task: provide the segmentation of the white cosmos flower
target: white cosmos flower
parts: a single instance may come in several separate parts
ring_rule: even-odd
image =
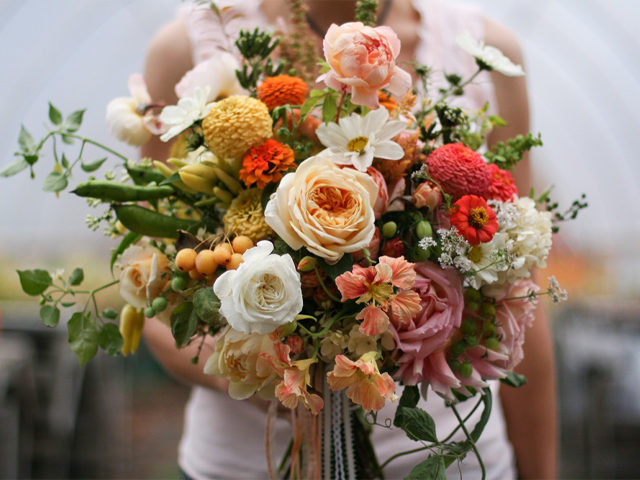
[[[281,255],[273,254],[273,244],[268,241],[259,241],[256,246],[243,253],[243,261],[237,270],[229,270],[218,277],[214,284],[213,288],[221,303],[220,311],[233,329],[246,334],[256,333],[261,334],[269,334],[282,325],[292,322],[303,307],[300,276],[290,255]]]
[[[469,32],[466,32],[457,37],[457,42],[459,46],[491,70],[497,71],[507,76],[523,76],[524,72],[521,66],[515,64],[498,49],[494,47],[484,45],[484,43],[473,38]]]
[[[161,113],[159,118],[163,125],[170,128],[159,138],[163,141],[166,142],[191,126],[197,121],[205,117],[211,109],[212,104],[208,104],[208,98],[210,89],[209,85],[204,87],[195,87],[191,96],[184,97],[179,100],[177,105],[171,105],[164,108]]]
[[[342,154],[334,157],[335,161],[340,164],[352,165],[361,172],[365,172],[372,164],[374,157],[392,160],[399,160],[405,155],[402,146],[390,140],[406,128],[406,123],[400,120],[388,121],[389,115],[385,108],[379,108],[370,112],[364,116],[356,113],[340,119],[338,124],[333,122],[320,125],[317,129],[316,133],[321,143],[327,147],[332,153]]]

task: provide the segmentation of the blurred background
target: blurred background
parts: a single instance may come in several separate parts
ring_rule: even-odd
[[[549,306],[553,319],[558,367],[561,416],[562,478],[638,478],[640,438],[640,263],[640,218],[633,207],[640,191],[640,164],[636,151],[640,120],[640,38],[635,33],[640,22],[640,6],[636,0],[469,0],[517,33],[524,50],[532,116],[532,132],[541,131],[545,146],[532,156],[538,190],[554,184],[554,199],[567,206],[585,191],[590,205],[575,221],[562,225],[547,274],[554,274],[569,293],[569,303]],[[52,330],[41,326],[36,305],[21,292],[15,270],[43,267],[53,270],[84,266],[88,284],[98,285],[108,276],[108,253],[117,242],[85,228],[85,214],[99,215],[75,196],[63,193],[60,197],[40,191],[41,181],[52,167],[43,160],[36,167],[36,182],[24,172],[10,180],[0,179],[0,429],[0,478],[176,478],[176,447],[188,389],[167,378],[145,351],[126,361],[99,355],[83,370],[67,345],[64,325]],[[43,135],[49,100],[64,113],[87,107],[82,134],[112,146],[135,159],[136,154],[110,138],[104,120],[104,107],[113,97],[127,95],[128,74],[142,71],[146,47],[154,32],[174,16],[182,3],[178,0],[0,0],[0,106],[0,168],[11,161],[21,122],[38,138]],[[104,301],[119,307],[116,293],[104,296]]]

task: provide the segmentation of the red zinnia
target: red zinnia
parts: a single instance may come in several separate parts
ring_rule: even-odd
[[[489,164],[488,169],[490,173],[490,184],[484,197],[489,200],[511,201],[514,197],[518,195],[518,191],[513,178],[509,171],[501,169],[495,164]]]
[[[467,194],[482,196],[484,195],[490,183],[490,175],[486,163],[481,155],[461,143],[455,144],[446,144],[433,151],[428,157],[426,161],[429,171],[429,175],[441,186],[445,193],[452,195],[455,200]]]
[[[460,234],[472,245],[476,245],[490,241],[498,229],[498,225],[495,213],[483,198],[473,195],[465,195],[454,203],[450,217],[451,224],[455,226]]]

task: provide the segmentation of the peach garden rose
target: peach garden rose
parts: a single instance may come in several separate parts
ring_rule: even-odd
[[[126,250],[120,261],[120,294],[125,301],[136,308],[144,308],[157,296],[163,291],[169,280],[169,261],[163,253],[151,246],[133,246]]]
[[[301,163],[296,171],[285,176],[265,208],[265,219],[268,225],[293,249],[297,250],[304,246],[311,252],[323,258],[330,264],[338,262],[345,254],[358,251],[368,246],[374,234],[374,207],[378,193],[378,186],[369,175],[350,168],[340,168],[332,158],[335,154],[327,152],[308,159]]]
[[[344,88],[352,94],[351,101],[356,104],[375,108],[379,107],[378,90],[384,88],[397,96],[403,96],[411,86],[411,75],[397,66],[396,61],[400,51],[400,41],[393,30],[386,26],[372,27],[366,26],[360,22],[350,22],[339,26],[334,24],[328,29],[323,42],[324,56],[332,69],[320,78],[331,88],[340,91]]]

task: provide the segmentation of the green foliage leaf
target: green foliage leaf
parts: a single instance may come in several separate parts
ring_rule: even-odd
[[[75,268],[69,277],[68,281],[70,285],[75,286],[80,285],[84,279],[84,273],[82,268]]]
[[[345,254],[336,264],[332,265],[328,264],[323,260],[320,262],[320,266],[324,272],[328,275],[334,280],[339,276],[347,271],[351,270],[353,266],[353,258],[351,254]]]
[[[61,155],[61,159],[60,162],[63,168],[68,169],[69,167],[69,163],[67,158],[65,154],[64,153]]]
[[[52,285],[52,279],[48,271],[38,269],[31,270],[17,271],[23,291],[29,295],[36,296],[44,292],[48,287]]]
[[[66,308],[70,307],[75,305],[76,302],[60,302],[60,305]]]
[[[110,355],[116,355],[121,351],[123,343],[123,339],[117,325],[113,323],[107,323],[103,325],[98,334],[99,346]]]
[[[526,384],[527,384],[527,380],[525,376],[518,374],[514,372],[509,372],[505,378],[501,379],[501,382],[508,385],[512,387],[518,388]]]
[[[49,327],[54,327],[58,325],[60,317],[60,311],[57,307],[50,305],[44,305],[40,310],[40,316],[44,324]]]
[[[433,419],[428,413],[421,409],[416,407],[408,407],[398,406],[394,420],[394,425],[404,430],[408,437],[413,440],[421,440],[433,442],[437,442],[435,423]]]
[[[424,461],[415,466],[405,480],[446,480],[446,468],[444,460],[442,456],[433,455]]]
[[[43,191],[58,192],[64,190],[68,184],[67,176],[63,173],[59,172],[51,172],[45,179],[43,183]]]
[[[409,407],[411,408],[416,407],[420,397],[418,386],[412,385],[410,386],[405,386],[401,397],[399,401],[398,407]]]
[[[19,145],[23,152],[33,152],[37,149],[37,145],[34,139],[30,133],[26,129],[22,124],[18,139]]]
[[[83,367],[90,359],[94,357],[97,352],[99,343],[99,334],[95,323],[91,320],[90,316],[80,312],[76,312],[72,316],[67,324],[68,330],[68,340],[70,347],[76,354],[80,362]]]
[[[300,112],[300,116],[303,120],[318,104],[327,94],[324,90],[312,90],[309,95],[309,98],[305,101],[301,107]]]
[[[193,296],[193,304],[196,315],[203,321],[208,322],[217,318],[220,306],[220,302],[211,287],[199,289]]]
[[[109,319],[113,320],[113,319],[117,318],[118,314],[115,310],[111,308],[108,308],[102,311],[102,316]]]
[[[322,118],[325,123],[334,121],[337,113],[338,108],[337,103],[337,95],[327,95],[324,100],[322,110]]]
[[[10,177],[16,174],[29,167],[29,163],[25,159],[23,156],[19,156],[12,162],[1,170],[0,171],[0,177]]]
[[[185,302],[176,307],[171,314],[171,328],[177,347],[182,348],[188,344],[192,336],[196,333],[197,329],[198,318],[191,302]]]
[[[71,113],[64,121],[62,127],[69,132],[73,132],[77,131],[80,127],[82,123],[83,117],[85,111],[84,109],[78,110]]]
[[[53,124],[57,126],[61,124],[63,119],[62,115],[58,109],[53,105],[49,101],[49,108],[48,115],[50,120]]]
[[[90,173],[95,171],[101,167],[102,165],[107,159],[107,157],[106,157],[94,161],[85,163],[85,161],[81,162],[81,169],[86,172]]]

